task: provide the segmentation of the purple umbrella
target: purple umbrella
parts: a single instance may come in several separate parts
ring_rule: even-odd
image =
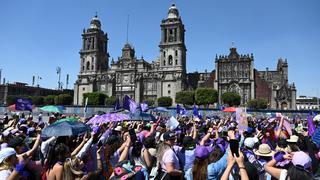
[[[129,116],[125,114],[109,113],[110,114],[105,114],[100,116],[100,118],[98,122],[100,123],[113,122],[117,122],[129,119],[131,118]]]
[[[99,121],[101,117],[98,115],[96,115],[90,119],[86,124],[98,124],[98,120]]]

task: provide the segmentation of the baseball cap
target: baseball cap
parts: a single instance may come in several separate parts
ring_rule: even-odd
[[[197,146],[194,153],[195,155],[195,157],[202,159],[203,159],[207,158],[210,154],[212,152],[213,148],[209,146],[205,146],[201,145],[199,146]]]
[[[163,134],[163,139],[166,140],[171,140],[176,138],[176,136],[175,132],[171,131],[168,131]]]
[[[8,157],[12,155],[16,154],[16,151],[12,148],[8,147],[3,149],[0,151],[0,163],[1,163]]]
[[[298,167],[299,167],[299,166],[304,168],[302,169],[309,169],[307,168],[311,167],[311,159],[309,155],[302,151],[297,151],[299,152],[295,152],[292,158],[292,161],[293,165]]]

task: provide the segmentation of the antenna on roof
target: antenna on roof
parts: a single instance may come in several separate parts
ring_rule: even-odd
[[[128,43],[128,37],[129,23],[129,15],[128,13],[127,20],[127,30],[126,34],[127,32],[126,36],[127,34],[126,39],[126,43]]]

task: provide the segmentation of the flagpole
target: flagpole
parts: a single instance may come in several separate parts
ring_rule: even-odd
[[[84,114],[84,118],[86,118],[86,114],[88,101],[88,96],[85,101]]]

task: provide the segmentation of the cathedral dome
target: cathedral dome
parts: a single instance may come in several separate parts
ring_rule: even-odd
[[[94,17],[93,17],[90,23],[90,28],[95,29],[100,29],[101,28],[101,24],[100,20],[99,20],[97,15]]]
[[[168,19],[172,19],[179,18],[179,14],[178,10],[175,5],[176,4],[172,4],[172,5],[169,9],[168,15]]]

